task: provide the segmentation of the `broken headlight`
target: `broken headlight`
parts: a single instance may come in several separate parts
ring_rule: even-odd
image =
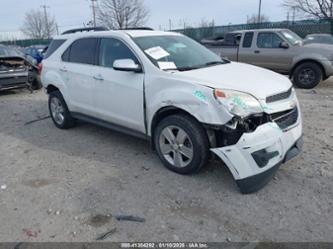
[[[262,113],[263,111],[261,105],[257,99],[251,95],[245,93],[232,90],[216,89],[215,89],[214,93],[215,97],[220,104],[222,105],[232,114],[243,118],[253,114]]]

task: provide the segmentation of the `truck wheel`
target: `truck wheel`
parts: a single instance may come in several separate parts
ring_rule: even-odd
[[[189,116],[173,115],[167,117],[160,122],[156,128],[154,134],[154,143],[159,157],[163,164],[170,170],[180,174],[189,174],[197,172],[201,167],[207,163],[209,152],[209,142],[205,131],[197,121]]]
[[[305,89],[311,89],[315,87],[321,82],[323,78],[323,74],[322,70],[318,64],[311,62],[305,62],[307,63],[303,63],[296,68],[292,76],[293,82],[297,87]]]
[[[67,129],[72,127],[75,125],[75,121],[71,115],[60,91],[54,91],[49,94],[49,100],[48,102],[50,115],[56,127],[60,129]]]

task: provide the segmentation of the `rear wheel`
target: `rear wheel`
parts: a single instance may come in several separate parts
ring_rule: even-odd
[[[72,127],[75,125],[75,121],[71,115],[60,91],[54,91],[49,94],[49,109],[50,115],[53,121],[56,126],[57,127],[61,129],[67,129]]]
[[[162,120],[158,125],[154,133],[154,143],[159,157],[165,166],[172,171],[182,174],[190,174],[198,171],[201,167],[207,163],[209,152],[209,145],[207,136],[204,129],[201,126],[196,120],[189,116],[172,115]]]
[[[315,63],[311,62],[306,62],[308,63],[303,63],[296,68],[293,74],[292,78],[295,85],[300,88],[307,89],[311,89],[315,87],[322,81],[323,77],[323,72],[320,66]]]

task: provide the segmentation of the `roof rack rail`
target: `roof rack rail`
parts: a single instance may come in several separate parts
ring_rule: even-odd
[[[105,27],[89,27],[87,28],[80,28],[68,30],[62,33],[62,35],[71,34],[77,33],[78,32],[82,32],[97,31],[106,31],[110,30]]]
[[[121,29],[119,30],[145,30],[154,31],[154,29],[149,27],[130,27]]]

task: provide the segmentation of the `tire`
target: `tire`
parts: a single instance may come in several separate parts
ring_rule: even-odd
[[[35,70],[33,70],[29,72],[29,82],[31,86],[31,89],[34,90],[40,90],[42,87],[41,81],[39,79],[38,72]]]
[[[75,124],[75,120],[71,115],[60,91],[54,91],[49,94],[49,99],[48,103],[50,115],[56,127],[60,129],[67,129],[71,128],[76,125]]]
[[[311,89],[315,87],[322,81],[323,77],[323,72],[321,68],[318,64],[311,62],[305,62],[298,66],[297,67],[294,72],[292,76],[293,81],[294,85],[300,88],[307,89]]]
[[[36,78],[37,79],[33,79],[35,80],[33,81],[31,86],[32,90],[40,90],[42,87],[42,85],[40,81]]]
[[[158,155],[165,167],[174,172],[181,174],[190,174],[198,172],[208,161],[209,153],[209,142],[205,131],[201,125],[192,117],[185,115],[173,115],[165,118],[158,124],[154,132],[154,144]]]

